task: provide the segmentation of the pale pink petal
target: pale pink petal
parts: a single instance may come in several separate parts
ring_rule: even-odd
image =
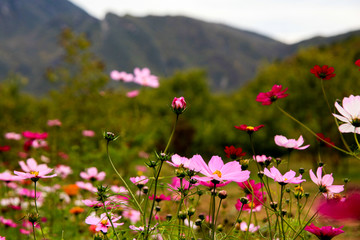
[[[343,133],[349,133],[354,132],[355,128],[352,124],[348,123],[346,123],[339,126],[339,131]]]
[[[346,118],[351,119],[351,115],[338,104],[338,102],[335,102],[335,106],[339,113],[345,117]],[[343,102],[345,99],[344,97]]]
[[[334,178],[333,179],[332,174],[327,174],[323,176],[322,181],[321,180],[322,185],[329,186],[331,186],[333,184]]]
[[[316,177],[312,170],[313,169],[310,169],[309,174],[311,179],[316,185],[320,185],[321,184],[321,180]],[[319,171],[319,168],[318,169]]]
[[[97,180],[100,181],[104,180],[106,175],[106,173],[102,171],[103,172],[100,172],[97,176]]]
[[[26,160],[28,168],[32,170],[36,170],[38,165],[37,166],[37,162],[34,160],[36,159],[31,158],[27,159],[27,162]]]
[[[334,116],[339,119],[339,120],[343,122],[350,123],[350,119],[344,117],[336,114],[333,114],[333,116]]]
[[[288,141],[288,139],[284,136],[280,135],[276,135],[274,138],[275,143],[279,146],[284,146]]]
[[[93,177],[91,176],[96,176],[98,173],[98,171],[96,167],[92,167],[88,169],[87,172],[89,175],[89,176]]]
[[[292,170],[291,170],[287,172],[283,175],[283,178],[290,179],[294,178],[296,174],[296,172]]]
[[[333,186],[328,186],[327,188],[330,192],[335,193],[339,193],[343,191],[344,191],[344,186],[342,185],[331,185]]]
[[[30,172],[31,171],[28,167],[24,162],[25,161],[20,161],[19,164],[23,171],[26,172]]]
[[[213,156],[210,160],[208,164],[209,168],[212,173],[216,171],[217,170],[221,170],[224,165],[223,161],[222,161],[221,157],[217,156]]]
[[[91,178],[88,176],[89,175],[84,172],[81,172],[80,175],[80,177],[84,179],[88,180]]]

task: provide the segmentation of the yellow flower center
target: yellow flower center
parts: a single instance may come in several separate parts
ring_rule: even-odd
[[[36,178],[39,174],[39,172],[38,171],[30,171],[30,174],[33,174]]]
[[[102,225],[106,225],[108,221],[106,220],[108,219],[103,219],[101,222]]]
[[[285,178],[284,177],[284,181],[287,181],[289,179]]]
[[[217,170],[214,172],[212,173],[215,174],[220,178],[221,178],[222,174],[219,170]]]
[[[249,131],[254,131],[254,127],[250,126],[247,126],[246,130],[247,129]]]
[[[250,208],[254,208],[255,207],[255,203],[253,202],[249,202],[248,205]]]

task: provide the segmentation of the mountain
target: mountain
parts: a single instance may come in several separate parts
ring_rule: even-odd
[[[114,69],[130,72],[136,67],[149,67],[154,74],[161,76],[173,75],[174,71],[192,68],[202,68],[208,71],[210,87],[214,90],[226,91],[238,88],[254,77],[260,66],[276,59],[281,59],[294,53],[299,48],[311,44],[328,43],[338,39],[327,38],[293,45],[288,45],[259,34],[230,27],[225,25],[205,22],[183,16],[157,16],[135,17],[127,15],[122,17],[109,13],[102,21],[94,18],[78,7],[66,0],[0,0],[0,79],[6,77],[9,72],[19,72],[29,78],[28,91],[43,94],[51,85],[44,79],[43,75],[47,67],[54,66],[60,61],[63,53],[58,44],[58,36],[64,27],[69,27],[79,33],[83,31],[93,44],[92,51],[103,60],[107,67],[107,71]]]

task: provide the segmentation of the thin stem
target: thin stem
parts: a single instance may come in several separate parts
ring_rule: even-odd
[[[105,202],[103,199],[102,203],[103,203],[104,210],[108,219],[110,222],[114,233],[117,239],[118,240],[119,240],[119,238],[116,231],[110,216],[107,211],[105,204]]]
[[[175,132],[176,127],[178,120],[179,116],[177,113],[176,118],[176,120],[172,130],[172,132],[169,139],[166,147],[164,151],[165,155],[167,151],[169,146],[170,146],[171,141]]]
[[[308,131],[314,136],[321,141],[327,144],[329,143],[318,137],[315,132],[314,132],[308,127],[304,124],[302,123],[287,112],[283,109],[277,105],[276,105],[279,110],[287,116],[303,127]],[[334,145],[329,145],[332,147],[346,154],[356,157],[358,159],[360,159],[359,157],[355,155],[351,152],[349,150],[349,152],[338,147]]]
[[[111,165],[114,170],[125,186],[129,193],[130,193],[131,197],[135,203],[136,206],[139,211],[140,211],[141,215],[143,215],[143,211],[140,205],[135,196],[131,190],[131,189],[127,184],[126,182],[122,177],[115,167],[111,159],[109,152],[109,147],[108,149],[109,143],[109,141],[107,141],[107,143],[106,147],[108,159]]]
[[[357,138],[357,134],[355,130],[354,133],[354,138],[358,148],[360,151],[360,145],[358,139]]]
[[[35,227],[34,228],[35,223],[32,223],[32,227],[34,240],[36,240]]]
[[[241,208],[237,217],[235,221],[235,223],[230,230],[226,236],[224,240],[228,237],[229,237],[232,232],[234,229],[236,225],[237,221],[239,218],[242,212],[244,204],[243,205],[242,203]]]
[[[210,239],[214,240],[215,238],[215,208],[216,198],[215,200],[216,194],[216,185],[214,182],[214,187],[211,194],[212,196],[212,211],[211,215],[212,219],[211,218],[212,222],[212,238]]]
[[[35,206],[36,212],[38,216],[40,216],[38,211],[37,204],[37,196],[36,185],[38,178],[37,180],[33,180],[34,184],[34,193],[35,197],[34,195]],[[39,221],[40,230],[41,228],[42,238],[45,239],[42,227]]]

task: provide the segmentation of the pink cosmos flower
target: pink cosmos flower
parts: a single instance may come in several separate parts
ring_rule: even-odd
[[[249,228],[246,222],[244,221],[243,220],[240,224],[240,230],[246,232],[246,231],[253,232],[257,231],[260,227],[261,226],[256,226],[255,228],[254,224],[251,223],[249,226]]]
[[[35,139],[34,141],[33,139],[31,146],[36,149],[41,148],[47,148],[48,146],[47,142],[45,140],[39,139]]]
[[[46,139],[48,137],[48,133],[44,132],[45,133],[40,133],[28,131],[24,131],[22,134],[25,138],[34,139]]]
[[[288,96],[288,94],[285,94],[288,88],[285,88],[283,91],[281,85],[274,85],[271,90],[271,91],[264,93],[263,92],[259,93],[256,99],[256,101],[261,102],[263,106],[264,105],[270,105],[275,101],[280,98],[284,98]]]
[[[47,125],[51,127],[56,126],[60,127],[62,124],[60,120],[58,119],[52,119],[54,120],[49,120],[47,121]]]
[[[88,183],[87,183],[80,181],[76,181],[75,183],[79,188],[92,192],[97,192],[97,188],[93,186],[90,182]]]
[[[99,170],[95,167],[91,167],[91,168],[86,169],[86,172],[82,172],[80,173],[80,177],[86,180],[95,181],[101,181],[105,179],[106,173],[102,171],[100,172],[97,171]]]
[[[256,162],[261,163],[265,163],[267,161],[271,162],[270,161],[273,159],[270,157],[265,156],[267,155],[255,155],[257,156],[253,156],[253,158]]]
[[[148,68],[138,69],[140,68],[135,68],[134,71],[134,82],[140,85],[154,88],[158,88],[159,86],[159,82],[157,77],[153,75],[151,75],[150,71]]]
[[[338,228],[335,228],[331,226],[324,226],[320,228],[311,223],[311,225],[305,227],[304,230],[309,232],[317,236],[318,239],[323,240],[329,240],[338,235],[345,232],[344,231],[340,229],[344,227],[342,226]]]
[[[36,181],[40,178],[51,178],[57,176],[57,174],[50,175],[46,175],[54,171],[45,164],[40,164],[38,165],[36,161],[32,158],[30,158],[26,160],[26,165],[23,160],[18,163],[24,172],[14,171],[14,174],[18,175],[20,178],[25,179],[30,179],[34,181]]]
[[[83,136],[86,137],[94,137],[95,136],[95,132],[91,130],[83,130],[82,133]]]
[[[171,162],[169,161],[166,162],[169,163],[171,165],[175,167],[180,167],[189,168],[190,164],[190,160],[188,158],[179,156],[178,154],[173,154],[171,158]]]
[[[125,82],[129,82],[133,81],[134,77],[133,74],[124,72],[125,71],[120,72],[116,70],[112,70],[114,71],[111,71],[110,76],[114,81],[119,81],[121,80]]]
[[[6,139],[13,140],[20,140],[22,138],[21,134],[16,133],[12,132],[7,132],[9,133],[5,133],[5,135],[4,135]]]
[[[136,177],[130,177],[130,181],[134,184],[139,187],[141,186],[141,187],[145,185],[149,180],[147,177],[143,176],[138,176]]]
[[[165,196],[164,194],[160,194],[162,195],[155,196],[155,200],[156,202],[165,201],[171,201],[171,196]],[[149,197],[150,200],[154,200],[154,195],[152,195],[150,196]]]
[[[204,177],[195,176],[194,179],[205,182],[214,180],[220,183],[226,181],[230,181],[241,182],[246,181],[249,177],[251,173],[247,170],[243,171],[240,164],[236,161],[232,161],[225,164],[219,156],[213,156],[207,165],[200,155],[194,155],[192,159],[191,164],[195,170],[201,173],[206,176]]]
[[[299,140],[292,139],[288,139],[284,136],[280,135],[276,135],[274,138],[276,144],[279,146],[287,148],[291,148],[299,150],[303,150],[309,147],[311,145],[306,145],[301,147],[301,146],[304,142],[302,135],[297,139]]]
[[[8,171],[4,171],[6,172],[0,173],[0,180],[3,181],[8,182],[19,181],[23,179],[18,176],[13,175]]]
[[[274,167],[273,166],[270,170],[270,172],[266,167],[264,170],[264,174],[268,177],[274,179],[274,181],[275,181],[282,185],[285,185],[289,183],[298,184],[307,180],[303,179],[300,178],[302,178],[302,174],[295,178],[296,172],[291,170],[282,175],[278,169]]]
[[[96,227],[96,231],[102,231],[103,233],[107,233],[108,228],[111,227],[111,224],[105,213],[104,213],[99,216],[101,217],[93,216],[88,216],[84,222],[90,225],[95,225]],[[125,224],[123,223],[116,223],[120,218],[121,220],[121,216],[119,217],[115,217],[110,213],[112,224],[113,222],[114,228],[115,228],[119,226]]]
[[[129,219],[132,224],[134,224],[139,221],[140,221],[141,217],[141,213],[138,211],[131,209],[127,209],[129,210],[124,210],[122,214],[124,217],[125,218]]]
[[[61,165],[57,165],[55,168],[55,173],[61,177],[63,179],[65,179],[70,173],[71,175],[73,171],[72,170],[69,166]]]
[[[133,98],[139,95],[140,91],[138,90],[132,90],[134,91],[127,92],[126,95],[128,98]]]
[[[344,189],[344,185],[332,185],[334,180],[334,179],[332,176],[332,174],[327,174],[323,176],[322,175],[322,167],[318,167],[316,174],[316,177],[311,168],[309,172],[311,180],[317,185],[319,186],[319,191],[326,194],[328,198],[331,198],[332,197],[334,193],[339,193],[343,191]]]
[[[196,186],[199,185],[198,183],[190,185],[189,181],[188,181],[185,179],[182,180],[182,185],[180,179],[177,177],[173,177],[172,179],[172,183],[167,185],[170,187],[168,190],[173,191],[174,191],[178,192],[181,187],[186,190],[188,190],[190,186],[190,188],[190,189]]]
[[[333,114],[334,116],[344,123],[339,126],[339,131],[343,133],[348,133],[352,132],[353,133],[360,134],[360,95],[356,96],[350,95],[349,97],[345,97],[342,102],[342,108],[337,101],[336,103],[335,101],[335,106],[338,111],[341,115],[335,114]]]
[[[6,240],[6,238],[1,236],[0,235],[0,240]]]
[[[247,211],[250,213],[251,211],[255,212],[259,212],[262,208],[262,206],[266,200],[265,193],[263,192],[255,192],[254,194],[254,198],[252,194],[249,194],[246,196],[249,201],[248,203],[243,205],[240,200],[241,199],[238,199],[236,205],[235,203],[235,207],[239,212],[241,209],[242,206],[242,210]]]
[[[10,219],[6,219],[1,216],[0,219],[0,223],[1,223],[8,227],[13,227],[13,228],[17,227],[17,225],[14,221]]]

